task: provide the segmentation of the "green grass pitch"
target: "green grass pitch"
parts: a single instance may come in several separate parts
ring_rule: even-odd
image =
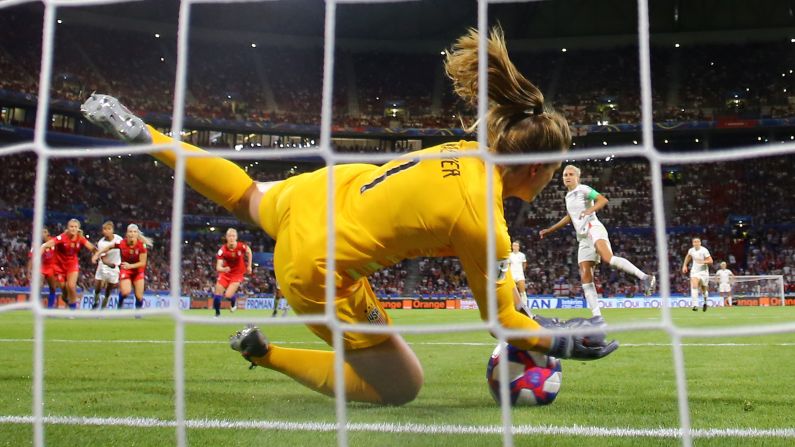
[[[76,319],[47,319],[45,329],[45,417],[102,417],[100,425],[51,423],[44,425],[47,446],[156,446],[176,444],[175,428],[132,426],[134,418],[166,424],[175,420],[174,344],[175,324],[170,318],[157,316],[138,320]],[[577,427],[640,430],[631,436],[598,436],[528,433],[515,435],[515,445],[574,446],[681,446],[681,440],[663,430],[678,428],[679,418],[671,342],[665,331],[613,333],[623,346],[610,357],[596,362],[564,361],[562,391],[550,406],[513,409],[513,424],[518,427],[546,427],[570,429]],[[191,324],[186,326],[185,367],[186,418],[192,425],[187,430],[188,445],[205,446],[267,445],[336,445],[336,432],[310,430],[336,421],[334,400],[307,390],[283,375],[260,368],[252,370],[227,344],[228,336],[241,325],[224,326]],[[789,446],[794,444],[792,406],[795,396],[795,333],[762,336],[688,339],[683,340],[691,419],[693,429],[740,429],[741,436],[696,437],[695,446]],[[406,335],[425,368],[426,383],[417,400],[403,407],[383,407],[354,403],[348,405],[348,419],[360,429],[348,433],[351,446],[468,446],[501,445],[501,434],[454,433],[432,434],[433,426],[500,427],[502,413],[489,394],[484,371],[495,341],[484,331],[472,333]],[[0,447],[33,445],[33,427],[28,421],[12,422],[8,418],[32,416],[33,315],[26,311],[0,313],[0,441]],[[683,327],[753,326],[794,321],[795,308],[714,308],[705,313],[673,308],[674,323]],[[475,311],[389,311],[396,324],[470,323],[478,319]],[[262,326],[272,341],[297,347],[329,349],[302,326]],[[660,310],[606,310],[608,324],[659,320]],[[203,421],[285,423],[274,428],[224,428],[208,426]],[[386,423],[393,427],[416,427],[414,432],[371,431],[363,429],[365,423]],[[787,436],[741,437],[751,429],[789,429]],[[585,310],[542,311],[564,317],[585,316]],[[238,316],[267,314],[241,311]],[[123,423],[112,423],[110,418],[119,418]]]

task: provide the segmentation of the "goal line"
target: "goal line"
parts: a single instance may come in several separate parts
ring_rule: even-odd
[[[679,428],[649,428],[539,425],[520,425],[511,427],[514,435],[533,435],[641,438],[667,438],[678,439],[683,436]],[[498,435],[503,434],[503,425],[454,425],[382,423],[347,423],[346,431],[389,434]],[[338,428],[337,424],[328,422],[296,422],[257,420],[251,421],[207,419],[192,419],[184,421],[185,427],[191,429],[236,429],[299,431],[318,432],[335,432]],[[51,425],[106,426],[119,426],[139,428],[173,428],[177,426],[177,421],[154,418],[125,417],[117,418],[59,416],[45,416],[43,423]],[[695,438],[774,438],[795,439],[795,428],[756,429],[752,428],[710,428],[708,429],[692,429],[690,435]],[[35,419],[31,416],[0,416],[0,424],[31,424]]]

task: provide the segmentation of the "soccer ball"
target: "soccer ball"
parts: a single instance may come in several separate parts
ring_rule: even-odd
[[[512,406],[523,406],[546,405],[554,401],[561,387],[562,373],[560,360],[540,353],[521,350],[507,343],[506,350],[508,364],[509,388],[509,394]],[[498,343],[489,360],[486,373],[487,380],[491,394],[497,403],[500,403],[499,363],[503,360],[500,355],[500,346]]]

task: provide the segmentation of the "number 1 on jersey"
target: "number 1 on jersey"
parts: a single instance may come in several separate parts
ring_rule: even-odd
[[[406,170],[418,164],[420,160],[415,158],[396,166],[388,170],[383,174],[370,182],[364,185],[360,189],[360,194],[362,194],[368,190],[371,189],[385,180],[390,176]]]

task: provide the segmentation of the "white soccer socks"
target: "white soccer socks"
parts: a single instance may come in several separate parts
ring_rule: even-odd
[[[586,283],[582,285],[583,292],[587,302],[588,306],[591,310],[593,316],[601,316],[601,310],[599,306],[597,292],[594,283]]]
[[[612,256],[612,257],[609,263],[611,266],[630,274],[634,275],[636,277],[641,280],[645,280],[648,275],[643,272],[628,260],[624,258],[617,256]]]

